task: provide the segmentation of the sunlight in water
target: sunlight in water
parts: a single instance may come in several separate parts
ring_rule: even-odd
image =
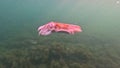
[[[119,0],[117,0],[116,3],[119,4],[120,2]]]

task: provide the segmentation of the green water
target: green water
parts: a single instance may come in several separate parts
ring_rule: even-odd
[[[0,52],[3,56],[3,57],[7,56],[8,57],[7,53],[10,52],[10,54],[15,50],[17,49],[21,51],[20,53],[25,51],[30,48],[30,54],[32,50],[31,48],[36,48],[41,46],[45,46],[46,49],[48,45],[48,49],[54,45],[56,46],[57,45],[66,46],[71,48],[71,46],[76,48],[76,47],[81,48],[77,50],[82,50],[81,46],[87,50],[83,50],[84,53],[84,51],[92,54],[92,59],[94,59],[95,60],[90,60],[93,64],[85,63],[86,65],[85,66],[81,64],[83,62],[80,62],[80,67],[78,65],[78,68],[90,68],[90,67],[94,68],[119,68],[120,64],[120,49],[119,51],[120,45],[120,26],[119,28],[120,22],[120,4],[115,3],[118,0],[90,0],[92,1],[86,0],[0,0],[0,48]],[[51,21],[55,21],[69,23],[80,25],[82,27],[83,31],[82,33],[78,33],[74,35],[72,35],[61,33],[54,33],[48,36],[39,36],[37,31],[37,27]],[[4,66],[4,63],[0,62],[0,66],[3,68],[7,68],[8,65],[8,68],[10,64]],[[19,68],[31,68],[28,66],[32,64],[32,63],[25,66]],[[69,66],[65,68],[70,68],[73,67],[69,65],[71,63],[67,63],[68,61],[66,60],[67,65]],[[27,52],[21,56],[23,59],[24,55],[29,55],[28,53],[29,51]],[[15,68],[15,65],[11,64],[11,68]],[[34,63],[32,68],[38,68],[39,64],[38,63],[38,67],[34,67]],[[44,64],[42,68],[46,68]],[[35,54],[32,55],[38,56]],[[67,50],[62,49],[65,51]],[[64,60],[66,59],[65,57]],[[5,61],[7,60],[2,60]],[[50,67],[53,68],[55,67]],[[73,49],[74,52],[74,48]]]

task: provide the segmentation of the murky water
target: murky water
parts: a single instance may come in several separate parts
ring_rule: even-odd
[[[88,68],[92,67],[102,68],[115,68],[119,67],[120,54],[119,46],[120,48],[120,26],[119,28],[120,22],[120,7],[119,0],[90,0],[92,1],[86,0],[0,0],[0,48],[1,54],[5,53],[6,55],[3,55],[3,57],[7,55],[7,52],[11,51],[10,55],[11,54],[13,49],[14,50],[19,49],[24,49],[20,51],[26,51],[26,49],[40,47],[41,45],[46,46],[55,47],[52,45],[57,45],[66,46],[71,48],[72,45],[72,48],[78,46],[88,49],[84,51],[90,50],[90,53],[93,54],[93,58],[99,60],[104,60],[102,61],[97,61],[93,62],[93,67],[91,65],[90,67],[88,62],[83,62],[83,63],[88,64]],[[72,35],[61,33],[55,33],[51,35],[47,36],[39,36],[37,31],[37,27],[51,21],[55,21],[69,23],[80,25],[82,27],[83,31],[82,33],[78,33],[74,35]],[[71,58],[66,60],[68,67],[66,68],[70,68],[73,67],[69,65],[68,60],[73,59]],[[5,61],[4,63],[0,62],[0,66],[3,67],[8,68],[4,66]],[[48,66],[48,65],[42,65],[37,61],[38,65],[39,68],[39,64],[40,65],[44,67],[42,68],[47,68],[43,66]],[[52,60],[49,65],[54,64],[54,62]],[[75,63],[80,64],[81,68],[82,66],[82,62],[78,63],[77,62]],[[37,53],[33,56],[33,57],[37,57]],[[16,65],[11,64],[11,68]],[[73,56],[74,58],[74,55],[69,54],[69,56]],[[28,63],[28,67],[24,67],[25,68],[29,68],[29,64]],[[34,66],[35,63],[30,63]],[[96,65],[95,62],[99,62]],[[51,68],[55,67],[53,66],[55,65],[51,66]],[[67,58],[64,58],[64,62],[65,60]],[[111,58],[107,60],[106,58]],[[76,62],[72,60],[71,62],[72,62]],[[106,63],[106,62],[110,62],[111,63]],[[9,64],[8,62],[8,66],[9,68]],[[73,48],[73,52],[74,50],[74,48]],[[27,54],[27,53],[28,52],[24,53]],[[98,64],[101,63],[101,65]],[[22,68],[24,68],[23,67],[19,67]]]

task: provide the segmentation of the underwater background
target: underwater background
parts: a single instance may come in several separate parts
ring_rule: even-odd
[[[0,68],[119,68],[120,66],[120,29],[120,7],[119,0],[0,0],[0,53]],[[38,33],[37,28],[42,25],[45,24],[51,21],[55,21],[74,24],[80,25],[82,28],[83,32],[72,35],[61,33],[54,33],[48,36],[39,36]]]

